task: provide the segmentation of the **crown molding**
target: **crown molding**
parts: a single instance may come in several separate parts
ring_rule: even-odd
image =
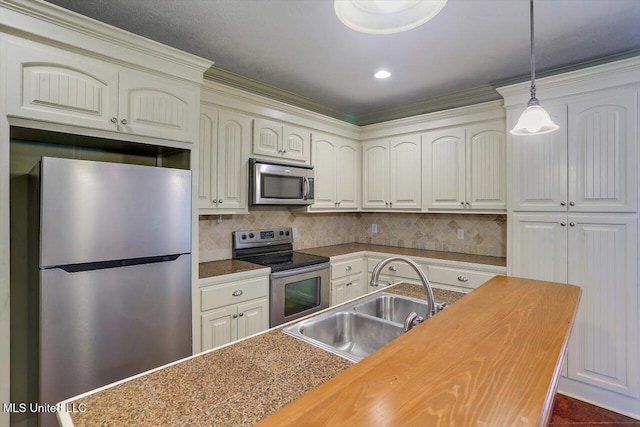
[[[310,129],[358,140],[360,140],[361,130],[359,126],[298,106],[287,103],[225,84],[219,82],[215,82],[205,78],[201,92],[201,103],[228,110],[230,109],[240,113],[247,113],[264,118],[276,120],[298,126],[306,127]]]
[[[211,61],[137,35],[41,0],[0,0],[0,30],[5,33],[61,47],[71,51],[111,58],[119,62],[148,65],[150,69],[162,69],[162,64],[170,63],[174,69],[179,70],[179,76],[198,83],[202,83],[202,74],[212,65]],[[78,43],[80,35],[86,37],[82,43]]]
[[[502,99],[434,112],[363,126],[361,136],[363,140],[368,140],[393,136],[401,134],[405,134],[428,131],[433,129],[487,121],[492,120],[504,120],[506,112],[503,106]]]
[[[235,73],[212,66],[204,74],[204,79],[210,81],[218,83],[258,95],[267,98],[340,120],[348,123],[355,124],[355,116],[330,107],[307,98],[285,90],[245,77]]]
[[[587,62],[540,73],[541,77],[536,79],[536,96],[543,101],[611,87],[640,83],[640,49]],[[504,86],[496,88],[498,92],[504,99],[505,107],[516,105],[523,105],[527,103],[530,97],[530,75],[523,80],[514,79],[510,82],[506,81]]]

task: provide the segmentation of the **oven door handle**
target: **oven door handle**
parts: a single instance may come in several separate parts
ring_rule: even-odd
[[[283,278],[292,276],[311,272],[326,269],[328,269],[330,264],[328,263],[321,263],[323,264],[318,264],[310,266],[294,269],[277,272],[271,274],[271,277],[275,279]]]

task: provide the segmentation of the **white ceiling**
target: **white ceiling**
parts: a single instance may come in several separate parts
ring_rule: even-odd
[[[443,11],[431,21],[408,32],[389,35],[370,35],[356,32],[343,25],[333,13],[333,0],[49,0],[50,2],[126,30],[214,61],[217,67],[309,99],[358,122],[358,118],[377,111],[392,110],[406,105],[515,78],[524,80],[529,72],[529,0],[449,0]],[[536,58],[538,71],[550,70],[640,49],[640,0],[535,0]],[[394,74],[388,80],[375,80],[371,74],[381,68],[387,69]]]

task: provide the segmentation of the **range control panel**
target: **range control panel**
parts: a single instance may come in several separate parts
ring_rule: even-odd
[[[234,248],[238,249],[255,247],[268,246],[276,244],[289,244],[293,242],[293,235],[292,228],[277,228],[273,229],[253,230],[241,230],[233,232],[233,240]]]

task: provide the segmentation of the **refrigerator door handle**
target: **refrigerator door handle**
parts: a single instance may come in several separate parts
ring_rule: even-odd
[[[173,255],[168,255],[129,259],[93,262],[46,267],[40,268],[44,270],[47,269],[58,268],[66,272],[71,273],[83,272],[88,271],[105,269],[131,266],[145,264],[174,261],[184,254],[171,254]]]

